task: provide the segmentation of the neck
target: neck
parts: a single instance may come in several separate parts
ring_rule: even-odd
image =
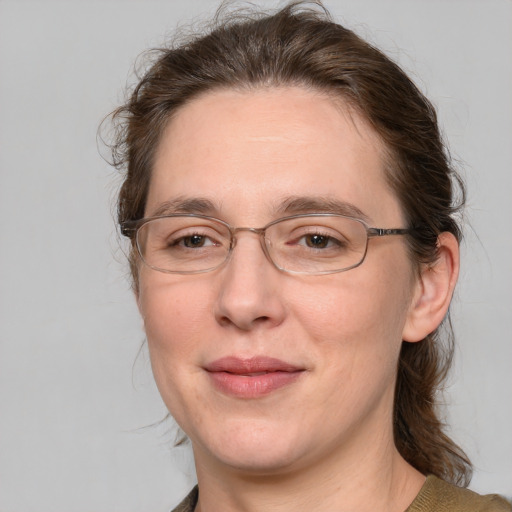
[[[425,477],[406,462],[399,454],[392,441],[392,430],[386,433],[377,432],[371,437],[359,436],[364,442],[353,444],[350,449],[331,450],[315,461],[307,460],[293,470],[263,473],[243,472],[237,469],[213,467],[210,460],[195,451],[196,465],[200,494],[196,512],[214,512],[220,510],[227,512],[288,512],[292,510],[299,512],[334,510],[338,512],[403,512],[411,503],[425,481]]]

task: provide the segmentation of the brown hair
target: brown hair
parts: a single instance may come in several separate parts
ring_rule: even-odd
[[[416,265],[432,263],[437,257],[437,237],[443,231],[451,232],[460,240],[461,234],[455,215],[464,203],[464,187],[451,164],[439,132],[434,108],[400,68],[381,52],[344,27],[334,22],[319,2],[294,2],[272,14],[257,12],[217,16],[213,27],[206,33],[157,51],[156,58],[133,91],[129,100],[112,114],[116,137],[112,145],[114,165],[127,170],[119,196],[118,222],[143,218],[154,154],[163,130],[176,110],[202,93],[218,88],[250,89],[260,87],[294,85],[320,90],[341,98],[369,121],[383,141],[387,152],[386,163],[387,178],[401,204],[411,234],[407,236],[412,260]],[[453,338],[449,319],[445,319],[446,340],[443,346],[439,329],[418,343],[403,343],[399,360],[394,409],[394,434],[396,446],[403,457],[422,473],[435,475],[456,483],[468,485],[472,468],[465,454],[444,432],[444,425],[438,416],[437,395],[446,377],[453,355]],[[131,265],[135,288],[138,282],[135,257],[132,252]],[[454,184],[458,186],[460,199],[456,204]]]

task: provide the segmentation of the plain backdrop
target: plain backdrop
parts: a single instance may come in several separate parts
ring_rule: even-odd
[[[120,178],[99,156],[95,134],[102,117],[120,103],[137,54],[160,43],[178,23],[214,12],[217,1],[89,0],[0,0],[0,512],[167,511],[175,505],[195,482],[189,448],[173,449],[172,423],[159,421],[167,414],[153,382],[145,348],[138,352],[144,339],[113,217],[113,200]],[[438,108],[441,124],[454,157],[460,162],[469,190],[466,236],[460,285],[452,310],[458,343],[456,363],[446,397],[451,434],[465,448],[475,464],[474,490],[512,495],[512,95],[512,2],[508,0],[326,0],[336,18],[372,41],[401,63]]]

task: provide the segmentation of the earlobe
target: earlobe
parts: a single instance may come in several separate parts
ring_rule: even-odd
[[[453,233],[443,232],[438,236],[438,256],[436,261],[423,267],[417,280],[415,292],[410,307],[402,335],[403,341],[414,342],[421,341],[438,327],[446,315],[450,304],[459,271],[459,244]]]

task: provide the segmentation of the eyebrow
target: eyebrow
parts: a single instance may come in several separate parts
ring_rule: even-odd
[[[327,196],[292,196],[281,202],[276,211],[287,215],[291,215],[303,213],[330,213],[343,215],[360,219],[366,222],[370,221],[369,217],[360,209],[351,203]]]
[[[366,222],[370,221],[369,217],[360,209],[351,203],[327,196],[290,196],[276,203],[273,212],[275,216],[284,215],[283,216],[312,213],[330,213],[354,217],[362,220]],[[152,212],[150,216],[161,216],[173,214],[200,214],[210,216],[215,216],[220,214],[221,208],[209,199],[202,197],[192,197],[178,196],[176,198],[163,202]]]
[[[220,210],[212,201],[206,198],[196,197],[187,198],[182,195],[171,200],[166,201],[160,204],[151,214],[151,216],[161,216],[173,214],[196,214],[211,215]]]

